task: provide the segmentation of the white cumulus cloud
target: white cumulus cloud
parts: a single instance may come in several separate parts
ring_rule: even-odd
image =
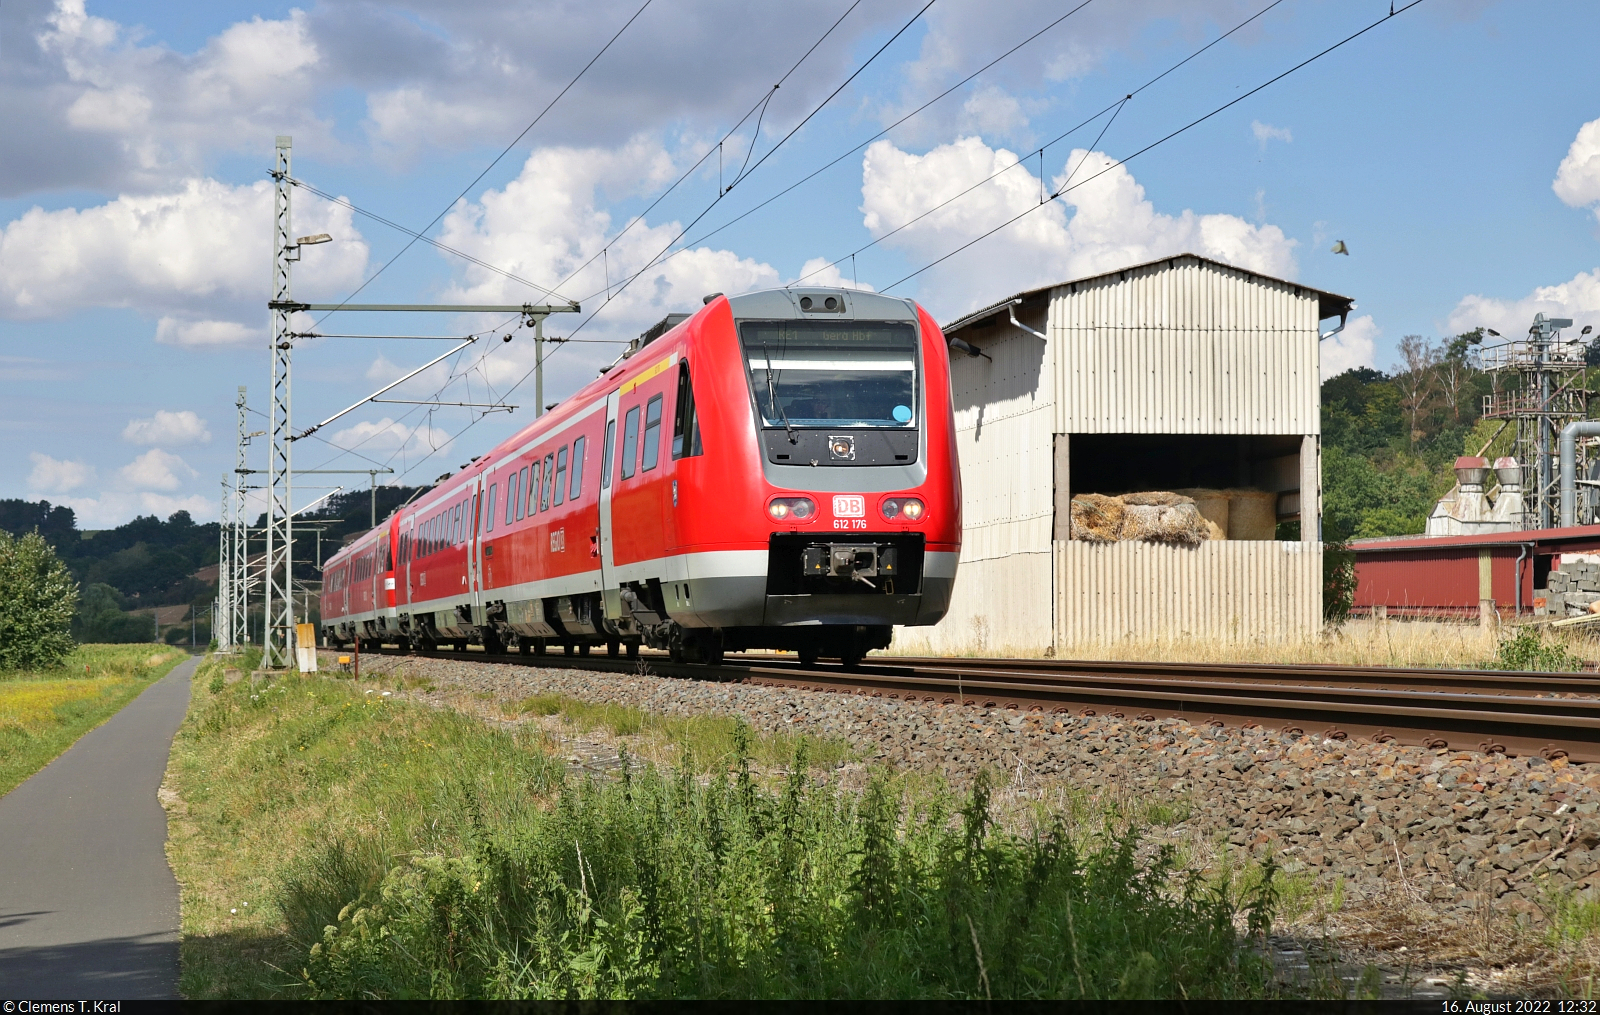
[[[1600,219],[1600,118],[1585,124],[1580,128],[1566,155],[1560,164],[1551,188],[1562,201],[1572,207],[1595,205],[1595,215]]]
[[[118,477],[121,485],[132,490],[171,493],[181,488],[186,482],[195,478],[196,474],[181,457],[158,448],[153,448],[139,456],[118,471]]]
[[[95,471],[91,465],[76,461],[55,459],[45,454],[35,452],[28,455],[33,466],[27,481],[30,488],[43,493],[66,493],[81,487],[93,479]]]
[[[123,439],[131,443],[167,447],[179,446],[209,441],[211,437],[206,422],[190,409],[176,412],[158,410],[152,417],[130,420],[122,432]]]
[[[1370,314],[1349,319],[1343,331],[1320,343],[1320,377],[1324,380],[1358,367],[1375,368],[1375,341],[1382,334]]]
[[[89,306],[134,308],[164,313],[157,337],[172,344],[198,345],[234,343],[249,339],[254,329],[227,319],[247,314],[259,320],[261,295],[270,265],[269,235],[274,189],[266,182],[234,187],[211,179],[190,179],[179,191],[150,195],[124,195],[98,206],[47,211],[37,206],[6,225],[0,236],[0,317],[37,318],[65,315]],[[316,264],[303,289],[333,292],[359,281],[369,252],[347,208],[314,199],[296,202],[296,231],[329,232],[335,241],[309,249],[305,261]]]
[[[862,207],[866,227],[919,265],[940,258],[1018,215],[1020,220],[923,274],[921,291],[936,314],[957,313],[1031,286],[1090,275],[1187,251],[1278,277],[1295,276],[1294,242],[1275,225],[1254,225],[1232,214],[1160,213],[1131,174],[1102,153],[1075,149],[1047,186],[1051,192],[1072,181],[1072,188],[1060,199],[1038,208],[1040,181],[1010,150],[988,147],[979,137],[965,137],[920,155],[903,151],[887,140],[874,143],[864,157]],[[998,176],[935,212],[929,210],[998,172]]]
[[[1477,294],[1465,296],[1448,316],[1447,323],[1451,333],[1461,333],[1483,325],[1509,337],[1519,337],[1526,332],[1536,313],[1542,312],[1553,318],[1561,317],[1574,319],[1578,328],[1589,323],[1600,325],[1600,268],[1580,273],[1566,282],[1536,288],[1529,296],[1519,299],[1503,299]]]

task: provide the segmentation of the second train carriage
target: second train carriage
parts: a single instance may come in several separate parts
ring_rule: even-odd
[[[892,626],[936,624],[948,606],[960,548],[960,494],[946,346],[937,324],[915,302],[848,290],[812,288],[712,297],[696,315],[672,315],[642,336],[626,358],[553,410],[340,551],[325,567],[322,625],[330,640],[401,641],[425,652],[443,644],[541,652],[551,643],[582,652],[602,643],[612,653],[646,644],[688,661],[716,662],[725,649],[774,648],[853,661],[889,643]]]

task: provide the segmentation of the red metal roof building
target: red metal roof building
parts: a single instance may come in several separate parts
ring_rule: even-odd
[[[1559,567],[1564,555],[1591,555],[1600,560],[1600,525],[1565,528],[1511,531],[1475,535],[1439,537],[1408,536],[1352,541],[1351,548],[1356,554],[1357,587],[1354,600],[1354,613],[1369,616],[1375,607],[1383,606],[1390,617],[1477,617],[1481,601],[1491,599],[1503,617],[1533,612],[1533,589],[1544,587],[1548,572]]]

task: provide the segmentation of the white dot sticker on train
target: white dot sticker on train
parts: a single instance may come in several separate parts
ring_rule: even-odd
[[[860,495],[834,495],[833,500],[833,513],[836,518],[865,518],[865,498]]]

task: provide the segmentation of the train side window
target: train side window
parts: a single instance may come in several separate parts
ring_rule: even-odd
[[[561,505],[565,498],[565,482],[567,477],[568,459],[569,452],[567,446],[562,446],[557,453],[553,487],[553,505]]]
[[[498,484],[494,483],[490,485],[487,497],[483,502],[485,508],[482,528],[486,534],[493,531],[494,526]]]
[[[542,463],[536,460],[532,465],[527,493],[527,516],[533,516],[539,509],[538,501],[542,472]]]
[[[620,478],[625,479],[634,475],[640,409],[636,406],[628,410],[625,418],[623,439],[620,460]]]
[[[647,471],[655,468],[658,462],[663,395],[657,395],[650,399],[646,407],[645,424],[641,457],[642,461],[641,466],[642,470]]]
[[[451,530],[450,537],[450,545],[454,546],[460,543],[461,525],[462,504],[459,503],[452,508],[450,526]]]
[[[580,436],[573,443],[569,500],[574,501],[579,500],[585,458],[586,438]]]
[[[602,489],[610,487],[611,467],[616,424],[614,419],[607,422],[604,440],[601,470],[601,483]]]
[[[518,503],[519,481],[519,474],[514,471],[507,476],[507,498],[505,504],[506,508],[504,521],[508,526],[514,522]]]
[[[679,379],[673,432],[672,459],[701,455],[701,447],[695,402],[688,362],[680,361]]]
[[[521,521],[525,516],[525,498],[519,494],[513,497],[516,503],[516,520]],[[519,491],[527,488],[529,473],[529,468],[525,467],[520,470],[517,481]]]
[[[551,503],[551,488],[553,472],[553,454],[545,456],[543,463],[544,480],[542,485],[540,497],[540,505],[541,511],[550,509]]]

